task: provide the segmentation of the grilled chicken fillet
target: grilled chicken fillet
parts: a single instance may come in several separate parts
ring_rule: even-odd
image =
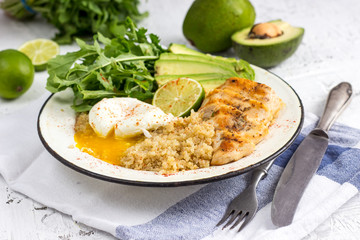
[[[203,115],[203,120],[211,122],[215,127],[214,152],[211,165],[222,165],[239,159],[253,152],[256,144],[260,142],[268,133],[268,129],[272,122],[277,116],[284,104],[271,88],[264,84],[261,84],[247,79],[239,78],[228,78],[225,83],[218,87],[208,94],[199,110]]]

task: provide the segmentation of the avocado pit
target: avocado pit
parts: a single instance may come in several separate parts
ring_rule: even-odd
[[[276,25],[270,22],[266,22],[268,23],[263,23],[255,24],[251,29],[248,35],[248,38],[253,39],[265,39],[278,37],[282,35],[283,33],[283,31]]]

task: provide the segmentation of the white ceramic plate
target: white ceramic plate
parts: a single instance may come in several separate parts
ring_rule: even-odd
[[[82,152],[75,146],[74,135],[75,113],[71,108],[73,94],[71,89],[51,95],[44,104],[39,114],[38,123],[38,131],[41,141],[49,152],[57,159],[67,166],[81,173],[100,179],[125,184],[145,186],[179,186],[205,183],[230,177],[244,173],[259,165],[275,158],[288,148],[300,132],[303,122],[303,107],[301,101],[296,93],[284,80],[273,74],[253,65],[256,75],[255,81],[269,85],[285,103],[286,105],[281,111],[277,120],[270,128],[268,136],[256,146],[256,150],[250,155],[238,161],[221,166],[213,166],[208,168],[186,171],[168,175],[164,175],[154,172],[133,170],[109,164],[86,153]]]

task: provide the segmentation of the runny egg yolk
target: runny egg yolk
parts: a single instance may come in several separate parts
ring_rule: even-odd
[[[95,157],[111,164],[118,165],[120,164],[120,159],[125,150],[130,147],[134,145],[141,140],[144,136],[140,136],[129,138],[115,138],[114,131],[106,137],[101,137],[96,134],[88,123],[86,127],[83,131],[77,131],[74,136],[76,147],[80,149],[81,151],[89,154]]]

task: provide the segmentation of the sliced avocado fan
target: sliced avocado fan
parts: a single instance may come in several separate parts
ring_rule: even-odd
[[[206,92],[210,91],[225,82],[225,80],[231,77],[240,77],[254,80],[255,76],[254,70],[251,67],[245,60],[237,60],[234,58],[226,58],[218,56],[213,56],[208,54],[204,54],[186,47],[185,45],[177,44],[171,44],[169,48],[170,53],[165,53],[161,54],[159,60],[156,61],[155,66],[156,73],[155,78],[158,84],[162,85],[171,80],[182,78],[190,78],[196,80],[202,84]]]

